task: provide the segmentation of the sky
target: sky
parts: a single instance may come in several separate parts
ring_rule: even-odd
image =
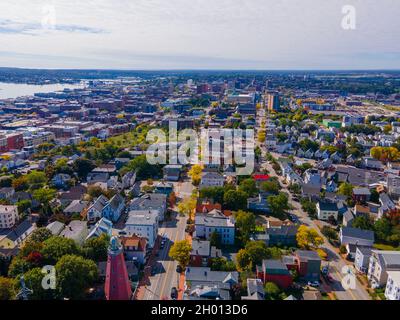
[[[48,68],[157,70],[164,69],[257,69],[262,70],[303,69],[400,69],[400,0],[395,0],[0,0],[0,67]],[[349,5],[355,10],[348,21],[355,29],[343,29],[342,20],[348,17],[348,11],[343,14],[342,8]]]

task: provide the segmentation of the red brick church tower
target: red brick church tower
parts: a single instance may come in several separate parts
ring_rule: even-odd
[[[123,253],[123,249],[118,240],[117,237],[112,237],[110,242],[110,246],[108,252],[108,258],[106,270],[105,291],[105,295],[107,300],[132,300],[132,292],[131,285],[128,274]]]

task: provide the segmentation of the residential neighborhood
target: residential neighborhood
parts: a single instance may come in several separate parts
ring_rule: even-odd
[[[14,299],[23,291],[25,299],[187,300],[399,300],[400,242],[399,214],[400,210],[400,129],[398,112],[383,109],[383,101],[399,104],[399,94],[345,93],[338,89],[316,89],[312,79],[307,89],[301,87],[304,76],[296,76],[289,82],[286,77],[277,75],[191,75],[195,79],[157,76],[90,81],[82,88],[0,101],[0,122],[4,144],[1,150],[0,203],[0,273],[10,299]],[[147,156],[154,146],[148,136],[154,128],[172,132],[172,124],[180,130],[194,129],[208,133],[205,146],[213,152],[196,162],[171,162],[171,149],[184,146],[183,140],[172,144],[162,141],[156,145],[170,155],[165,163],[150,163]],[[72,287],[65,281],[52,291],[41,288],[41,267],[52,265],[59,276],[80,281]],[[240,149],[240,156],[254,161],[252,173],[240,174],[246,162],[228,161],[235,157],[247,129],[254,133],[253,146]],[[242,130],[230,148],[214,144],[227,142],[226,129]],[[345,79],[355,87],[354,79]]]

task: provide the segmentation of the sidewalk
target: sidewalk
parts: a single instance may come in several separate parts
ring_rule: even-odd
[[[185,289],[185,274],[184,272],[179,275],[180,278],[179,279],[178,297],[177,301],[178,300],[183,300],[183,296]],[[189,235],[187,235],[186,238],[189,242],[191,245],[192,243],[192,237]]]
[[[145,295],[147,285],[150,285],[150,279],[152,267],[154,264],[156,260],[156,254],[159,249],[161,236],[158,236],[156,240],[155,244],[152,250],[151,256],[149,258],[145,267],[144,268],[144,274],[142,278],[139,283],[139,284],[135,293],[134,300],[143,300]]]

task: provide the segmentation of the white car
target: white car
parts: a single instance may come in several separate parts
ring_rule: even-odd
[[[320,285],[319,281],[312,281],[314,282],[309,281],[308,284],[308,286],[315,287],[315,288],[320,286]]]

